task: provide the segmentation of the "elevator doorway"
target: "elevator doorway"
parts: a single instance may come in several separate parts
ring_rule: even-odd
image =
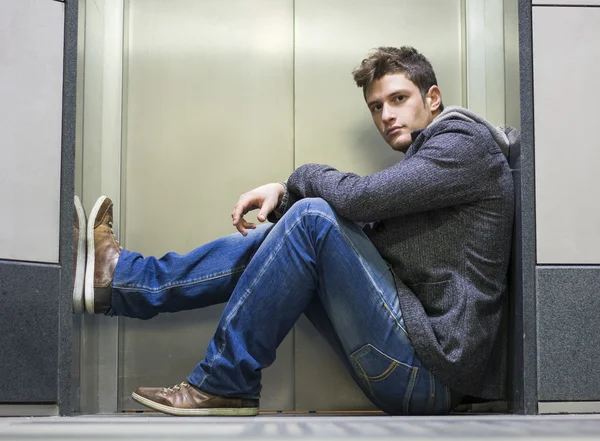
[[[374,47],[412,45],[428,57],[436,70],[445,105],[460,105],[471,108],[498,125],[508,122],[506,116],[506,4],[501,0],[472,1],[460,0],[186,0],[81,0],[80,84],[76,191],[89,212],[97,197],[107,193],[115,203],[116,232],[125,248],[156,256],[172,251],[184,253],[203,243],[233,232],[229,215],[240,194],[264,183],[285,180],[295,168],[310,161],[365,175],[382,169],[402,159],[383,142],[373,125],[361,91],[353,83],[351,72]],[[137,386],[167,386],[182,382],[202,357],[223,309],[221,305],[205,309],[162,315],[148,321],[90,316],[76,316],[75,402],[83,413],[110,413],[144,409],[129,397]],[[261,410],[292,411],[375,410],[316,331],[303,317],[279,347],[277,361],[264,371]]]

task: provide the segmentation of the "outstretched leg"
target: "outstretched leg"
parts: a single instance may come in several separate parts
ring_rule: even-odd
[[[227,302],[241,275],[273,226],[272,224],[258,226],[245,237],[238,233],[227,236],[206,244],[184,255],[169,253],[160,258],[143,256],[138,253],[122,249],[112,231],[112,200],[102,196],[91,211],[88,227],[88,258],[86,278],[86,307],[89,312],[101,312],[111,315],[148,319],[162,312],[173,312],[204,307],[215,304]]]

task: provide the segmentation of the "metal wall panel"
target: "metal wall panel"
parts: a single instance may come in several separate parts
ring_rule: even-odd
[[[533,67],[532,44],[532,9],[530,0],[518,0],[518,57],[520,85],[518,92],[520,96],[520,152],[519,165],[510,160],[512,166],[519,166],[517,195],[519,192],[520,213],[515,216],[514,238],[517,245],[512,251],[519,256],[522,266],[521,271],[517,273],[518,279],[512,279],[511,289],[522,293],[521,297],[512,292],[509,323],[513,322],[515,326],[509,336],[509,349],[512,353],[509,360],[509,388],[508,394],[509,408],[516,412],[530,415],[538,413],[537,392],[536,290],[535,282],[536,274],[535,256],[536,252],[535,235],[534,154],[533,111]],[[507,81],[507,89],[510,93],[511,89]],[[507,116],[507,122],[512,125],[511,121]],[[507,50],[511,49],[507,40]],[[509,17],[506,24],[510,27]]]
[[[600,295],[598,291],[600,284],[600,266],[578,267],[565,266],[557,267],[547,266],[537,268],[537,296],[538,308],[537,312],[538,370],[539,374],[538,387],[539,401],[600,401],[600,384],[595,373],[600,362],[600,346],[597,339],[600,334],[600,321],[598,314],[600,307]]]
[[[184,253],[203,243],[232,232],[230,213],[240,194],[262,184],[286,179],[293,169],[293,0],[129,0],[128,5],[126,106],[124,197],[124,238],[126,247],[146,254],[159,255],[169,251]],[[122,322],[121,389],[122,409],[140,408],[129,399],[131,391],[141,385],[169,385],[183,381],[201,358],[218,322],[223,306],[215,306],[208,309],[161,316],[146,322],[127,319]],[[262,409],[291,409],[293,405],[293,340],[291,334],[281,345],[276,363],[264,372]]]
[[[541,5],[562,6],[600,6],[600,0],[532,0],[533,5]]]
[[[329,0],[325,2],[310,0],[296,0],[295,112],[295,166],[310,162],[323,163],[360,174],[369,174],[391,165],[402,158],[383,141],[373,124],[361,91],[354,84],[351,73],[370,49],[379,46],[413,45],[428,57],[434,66],[446,105],[463,105],[463,46],[461,0],[445,1],[379,0],[375,3],[368,0]],[[372,409],[372,405],[354,383],[342,364],[306,320],[302,319],[296,329],[296,407],[300,409]]]
[[[0,28],[2,32],[2,42],[0,51],[0,172],[0,259],[8,259],[57,263],[59,259],[59,228],[62,104],[64,16],[64,5],[58,2],[27,0],[3,0],[0,4]]]
[[[121,164],[123,61],[123,0],[96,0],[89,2],[80,1],[87,5],[81,11],[84,22],[81,42],[85,47],[85,55],[79,58],[81,71],[84,78],[80,78],[83,92],[80,103],[82,107],[77,117],[80,125],[77,142],[81,144],[81,151],[75,166],[82,168],[78,174],[82,187],[80,195],[88,214],[97,199],[102,194],[110,195],[114,203],[115,234],[120,237]],[[80,386],[80,410],[85,413],[107,413],[116,412],[118,408],[118,319],[96,316],[84,315],[76,329],[81,339],[79,382]]]
[[[520,131],[520,99],[519,62],[518,5],[516,1],[512,0],[503,0],[504,14],[504,48],[505,85],[505,124],[509,125]]]
[[[86,5],[84,0],[78,3],[78,23],[76,32],[79,37],[77,43],[76,114],[75,152],[74,181],[74,192],[81,200],[83,196],[83,137],[84,95],[85,28],[85,19]],[[81,412],[81,397],[82,385],[81,381],[82,353],[82,340],[83,318],[86,315],[78,314],[74,314],[72,318],[73,327],[72,338],[72,355],[73,359],[72,368],[72,396],[73,412]]]
[[[579,264],[600,263],[600,211],[598,205],[600,181],[596,166],[600,163],[600,135],[595,128],[597,124],[597,104],[590,86],[595,83],[600,74],[600,47],[597,43],[597,25],[600,21],[600,8],[557,8],[535,7],[533,11],[533,35],[535,118],[535,151],[537,234],[537,262],[543,264]]]
[[[2,353],[0,360],[0,403],[57,403],[58,381],[59,322],[58,297],[60,290],[60,267],[56,265],[23,264],[16,262],[0,262],[0,346]]]
[[[502,125],[505,121],[505,49],[503,38],[505,22],[504,10],[505,6],[503,0],[465,0],[465,52],[468,56],[463,58],[466,63],[467,93],[467,107],[474,112],[483,117],[495,125]]]

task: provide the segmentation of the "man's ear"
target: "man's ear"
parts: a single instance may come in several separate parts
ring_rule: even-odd
[[[433,85],[429,90],[426,95],[426,99],[430,109],[434,113],[439,109],[441,105],[441,91],[437,85]]]

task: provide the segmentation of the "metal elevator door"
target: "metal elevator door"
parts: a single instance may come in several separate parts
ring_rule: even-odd
[[[351,72],[373,47],[414,45],[430,59],[437,73],[445,105],[465,105],[464,0],[177,0],[120,0],[123,5],[122,107],[118,209],[121,241],[126,248],[157,257],[169,251],[183,253],[223,235],[234,233],[229,213],[240,194],[264,183],[285,180],[296,166],[309,162],[325,163],[363,175],[379,170],[402,159],[378,136],[359,88],[353,83]],[[224,307],[219,305],[207,309],[164,314],[147,321],[131,319],[106,319],[119,322],[117,344],[118,410],[143,409],[129,397],[137,386],[169,386],[184,380],[202,357]],[[303,317],[279,348],[276,363],[263,372],[262,410],[353,410],[374,408],[308,321]],[[97,195],[85,181],[95,173],[84,157],[83,191],[88,209]],[[97,14],[89,5],[87,14]]]
[[[293,10],[291,1],[269,0],[176,0],[145,0],[129,2],[129,52],[127,105],[124,235],[127,247],[146,254],[161,255],[169,251],[184,253],[203,243],[234,232],[229,215],[240,194],[263,183],[282,180],[293,170]],[[201,358],[214,332],[224,306],[220,305],[205,309],[162,315],[146,322],[130,319],[123,320],[121,358],[123,377],[119,393],[125,409],[138,407],[130,397],[131,391],[141,384],[175,384],[185,379]],[[265,397],[263,407],[288,410],[293,404],[293,334],[281,344],[276,364],[264,374]]]

